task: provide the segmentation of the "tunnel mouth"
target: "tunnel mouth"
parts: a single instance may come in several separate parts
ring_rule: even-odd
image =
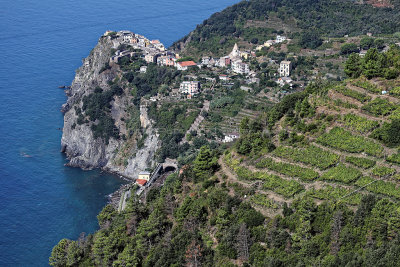
[[[176,170],[176,167],[172,166],[168,166],[164,168],[164,173],[168,172],[172,172]]]

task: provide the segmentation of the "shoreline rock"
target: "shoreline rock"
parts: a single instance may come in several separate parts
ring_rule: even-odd
[[[84,59],[82,65],[77,71],[70,88],[67,92],[68,100],[62,105],[61,110],[64,114],[64,122],[63,133],[61,141],[61,152],[66,154],[69,161],[66,165],[87,170],[98,168],[103,170],[126,178],[131,180],[136,179],[139,172],[155,165],[155,153],[160,145],[160,141],[157,132],[147,114],[147,108],[145,104],[140,106],[140,116],[142,132],[147,137],[142,148],[138,149],[134,139],[126,140],[122,138],[118,139],[110,138],[108,142],[100,138],[95,138],[90,126],[96,122],[87,122],[79,124],[76,109],[82,109],[82,103],[83,97],[91,94],[98,85],[104,90],[110,90],[109,82],[122,75],[118,65],[114,65],[111,69],[101,71],[104,66],[110,61],[111,51],[119,46],[120,42],[107,36],[102,36],[87,58]],[[130,91],[127,85],[127,88],[121,96],[115,96],[113,101],[110,102],[111,108],[111,115],[121,135],[126,134],[126,126],[124,122],[129,115],[126,111],[130,105]]]

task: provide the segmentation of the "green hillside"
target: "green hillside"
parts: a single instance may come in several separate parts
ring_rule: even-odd
[[[398,259],[400,252],[400,134],[400,48],[393,46],[388,52],[376,56],[376,49],[371,49],[364,58],[351,58],[347,61],[345,69],[352,78],[342,82],[334,83],[319,81],[310,84],[304,91],[285,96],[282,101],[255,117],[242,119],[239,126],[241,136],[232,147],[202,147],[194,160],[181,168],[180,172],[170,175],[162,187],[154,188],[141,198],[131,197],[125,211],[119,212],[111,205],[106,206],[98,216],[100,231],[76,241],[62,239],[53,250],[49,263],[54,266],[316,266],[400,266]],[[393,79],[384,78],[389,70],[398,73]]]
[[[319,46],[319,37],[341,37],[345,35],[356,36],[370,32],[374,34],[392,34],[400,31],[400,6],[398,1],[393,1],[391,7],[383,8],[377,8],[367,4],[359,4],[354,1],[344,0],[253,0],[241,2],[213,15],[201,24],[191,33],[173,44],[173,49],[183,49],[184,53],[193,55],[202,54],[210,54],[221,55],[227,52],[229,47],[232,47],[235,42],[241,42],[249,44],[261,44],[278,34],[285,34],[292,38],[297,39],[305,45]]]

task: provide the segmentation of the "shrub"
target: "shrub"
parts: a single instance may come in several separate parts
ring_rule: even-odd
[[[352,164],[361,168],[366,169],[373,167],[376,163],[376,161],[365,158],[356,157],[352,156],[349,156],[345,158],[346,162],[348,162]]]
[[[387,157],[389,158],[385,159],[389,162],[396,163],[396,164],[400,164],[400,153],[396,153],[398,154],[393,154]]]
[[[276,156],[303,163],[312,165],[317,167],[321,169],[326,169],[331,166],[337,163],[339,159],[338,155],[322,149],[315,146],[308,146],[302,149],[298,149],[290,147],[280,146],[272,153]]]
[[[381,194],[391,197],[396,197],[394,198],[400,199],[400,191],[397,187],[395,183],[380,180],[376,180],[370,177],[361,177],[356,183],[356,185],[361,186],[361,187],[366,186],[365,189],[369,191],[374,193]]]
[[[378,127],[379,127],[379,122],[372,120],[370,120],[366,118],[352,114],[346,114],[342,116],[341,121],[346,127],[352,130],[354,130],[361,133],[365,133],[370,131]]]
[[[388,115],[392,111],[396,109],[396,105],[393,103],[388,101],[388,100],[380,98],[377,98],[375,99],[369,103],[363,106],[362,109],[375,116],[383,116]]]
[[[363,196],[359,193],[354,193],[350,195],[349,195],[353,190],[348,189],[338,186],[332,187],[334,186],[326,186],[326,187],[319,189],[312,188],[308,190],[306,194],[312,197],[322,200],[328,200],[330,201],[335,200],[339,200],[342,202],[352,205],[358,205],[361,201],[361,197]],[[346,198],[342,198],[347,195],[348,195]]]
[[[392,168],[390,168],[383,166],[376,166],[372,171],[371,173],[374,175],[379,177],[390,176],[396,173],[396,170]]]
[[[396,146],[400,144],[400,119],[395,119],[390,123],[385,122],[381,127],[377,129],[372,132],[371,137],[372,137],[381,141],[385,144],[392,147]]]
[[[335,87],[335,90],[344,95],[355,99],[361,102],[365,102],[371,100],[371,97],[366,94],[358,92],[354,90],[348,88],[344,86],[339,86]]]
[[[256,164],[257,169],[258,168],[267,168],[274,171],[293,177],[297,177],[305,181],[311,181],[319,177],[319,174],[313,170],[306,168],[301,167],[293,164],[278,162],[276,162],[270,158],[265,158]]]
[[[257,205],[259,205],[265,208],[278,209],[279,209],[279,205],[274,201],[271,199],[267,197],[269,196],[262,194],[255,194],[250,198],[251,202]]]
[[[341,54],[348,55],[348,54],[357,53],[359,52],[359,49],[357,45],[353,43],[346,43],[341,46]]]
[[[357,79],[352,82],[352,84],[358,87],[360,87],[372,93],[381,93],[381,91],[379,87],[372,83],[364,79]]]
[[[330,169],[326,172],[321,175],[321,179],[331,181],[335,181],[342,182],[346,184],[349,184],[357,180],[362,174],[360,171],[354,168],[347,167],[342,164],[337,165],[339,166]]]
[[[364,152],[370,155],[380,157],[383,153],[383,147],[379,144],[369,140],[361,136],[356,136],[345,130],[339,127],[335,127],[328,133],[326,133],[317,138],[317,142],[327,146],[352,153],[359,153]]]

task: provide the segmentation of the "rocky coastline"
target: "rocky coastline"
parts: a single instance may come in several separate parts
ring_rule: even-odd
[[[97,121],[93,122],[78,123],[78,115],[76,111],[82,109],[84,97],[93,93],[96,87],[101,87],[104,91],[111,90],[110,86],[110,82],[121,78],[121,72],[117,64],[112,64],[110,68],[102,70],[110,61],[111,51],[118,48],[121,43],[118,39],[111,38],[110,36],[102,36],[88,57],[83,60],[83,64],[77,71],[74,79],[69,90],[66,90],[67,100],[60,110],[64,113],[64,122],[63,133],[61,141],[61,152],[65,153],[69,161],[67,165],[73,167],[77,167],[87,170],[98,168],[130,180],[136,179],[139,172],[151,167],[155,164],[155,153],[160,144],[157,132],[153,127],[153,122],[147,117],[147,109],[145,105],[141,103],[140,112],[140,118],[141,130],[146,137],[144,141],[144,145],[139,148],[133,139],[119,138],[120,139],[111,138],[107,141],[102,138],[95,138],[94,134],[92,130],[92,125],[96,125]],[[127,134],[127,127],[125,122],[129,115],[127,111],[131,104],[130,99],[129,87],[123,87],[123,92],[120,96],[115,96],[110,103],[111,108],[110,113],[121,136]]]

